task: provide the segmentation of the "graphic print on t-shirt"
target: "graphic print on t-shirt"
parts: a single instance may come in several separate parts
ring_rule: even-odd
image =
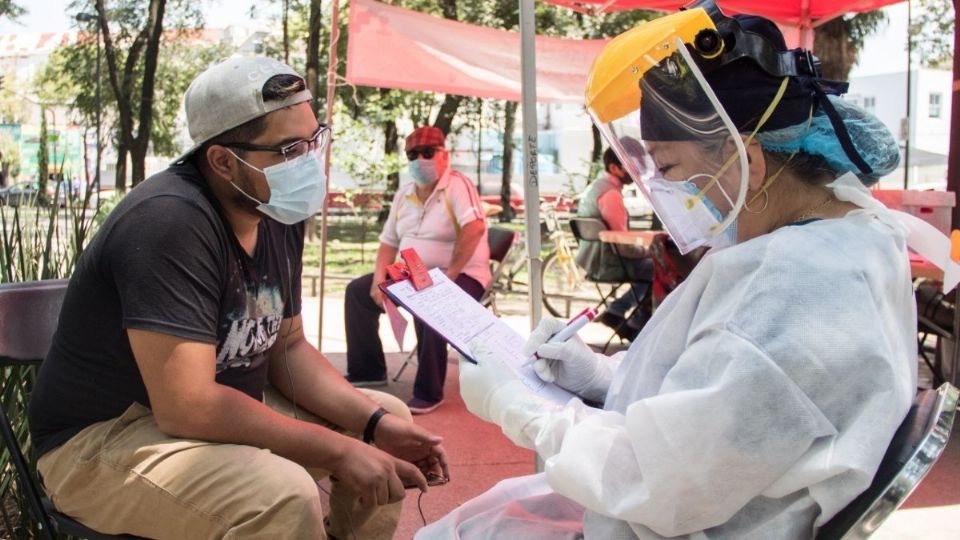
[[[218,344],[217,365],[217,373],[229,369],[258,367],[264,360],[264,353],[275,343],[283,315],[283,299],[279,288],[269,287],[260,288],[246,285],[246,306],[226,315],[229,327],[223,340]]]

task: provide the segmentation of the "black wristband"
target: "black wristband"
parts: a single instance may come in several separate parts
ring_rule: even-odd
[[[384,408],[380,407],[372,413],[364,429],[362,439],[364,443],[370,444],[374,442],[374,432],[380,420],[387,412]]]

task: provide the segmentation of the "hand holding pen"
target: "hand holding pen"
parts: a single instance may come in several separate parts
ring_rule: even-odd
[[[604,398],[612,376],[612,367],[606,356],[595,353],[576,335],[576,329],[581,328],[597,314],[594,310],[585,311],[567,323],[545,317],[534,331],[524,348],[524,355],[534,355],[526,364],[533,363],[533,367],[538,376],[544,381],[554,383],[588,400],[602,402]]]
[[[597,312],[595,308],[586,308],[568,321],[565,325],[556,332],[552,332],[546,342],[549,343],[563,343],[567,341],[577,334],[577,332],[597,316]],[[535,350],[531,353],[527,353],[525,349],[525,353],[531,357],[523,364],[523,367],[527,367],[535,363],[540,357]],[[536,334],[536,329],[527,343],[533,342]],[[537,331],[543,326],[543,320],[538,326]],[[547,324],[551,326],[556,326],[551,323]]]

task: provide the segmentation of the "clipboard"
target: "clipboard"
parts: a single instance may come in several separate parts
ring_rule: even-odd
[[[379,284],[380,290],[397,306],[402,308],[413,316],[418,321],[446,339],[449,344],[465,359],[471,362],[476,363],[465,344],[454,336],[448,336],[449,331],[444,328],[438,328],[438,324],[429,317],[423,317],[421,310],[411,305],[408,299],[401,297],[400,291],[390,289],[398,284],[407,283],[418,293],[438,283],[451,282],[436,268],[443,278],[435,280],[413,248],[406,248],[399,253],[403,262],[397,262],[387,266],[387,280]],[[456,287],[470,302],[476,302],[464,292]]]
[[[573,394],[551,383],[544,382],[536,374],[532,366],[522,354],[525,338],[469,295],[439,269],[426,270],[416,253],[411,249],[400,253],[405,262],[394,264],[387,268],[389,279],[378,286],[396,305],[403,308],[419,321],[441,336],[466,360],[476,364],[476,360],[470,352],[469,343],[476,339],[481,340],[518,375],[519,380],[537,394],[563,405],[572,398]]]

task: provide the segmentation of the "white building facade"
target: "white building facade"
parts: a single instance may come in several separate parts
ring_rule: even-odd
[[[910,189],[945,189],[947,156],[949,150],[952,72],[945,70],[922,68],[912,70],[910,81],[910,104],[909,115],[907,108],[907,71],[869,75],[851,78],[849,92],[845,98],[878,116],[897,138],[902,148],[902,163],[899,169],[881,180],[882,187],[893,189],[904,187],[904,165],[908,165],[907,180]],[[905,145],[909,137],[910,143],[908,153]]]

